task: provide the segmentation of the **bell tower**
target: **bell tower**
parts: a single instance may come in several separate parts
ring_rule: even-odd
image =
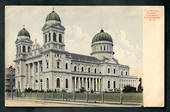
[[[30,40],[30,35],[28,31],[23,27],[24,28],[20,30],[17,36],[17,38],[15,42],[16,46],[16,55],[15,66],[16,70],[15,73],[16,71],[15,75],[16,73],[15,84],[16,88],[20,91],[24,91],[24,90],[26,87],[27,86],[25,82],[26,82],[26,70],[25,72],[26,68],[25,61],[29,53],[31,53],[31,48],[33,43],[31,39]]]
[[[27,56],[31,51],[31,49],[33,42],[30,38],[30,35],[28,31],[23,27],[23,29],[19,31],[18,36],[17,34],[17,38],[15,42],[16,46],[16,58],[23,58]]]
[[[65,49],[64,38],[64,34],[65,28],[61,25],[61,21],[59,15],[53,10],[46,18],[45,24],[44,25],[42,29],[43,33],[43,37],[44,43],[43,45],[44,49],[53,49],[60,50],[64,51]]]

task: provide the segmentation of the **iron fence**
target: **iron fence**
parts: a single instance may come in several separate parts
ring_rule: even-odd
[[[125,103],[142,104],[143,100],[143,96],[142,93],[109,93],[76,93],[71,93],[53,92],[13,92],[13,96],[11,97],[17,98],[24,98],[46,100],[50,100],[61,101],[59,100],[66,101],[70,101],[85,102],[102,103]],[[6,92],[6,97],[10,98],[11,96],[11,94],[10,92]]]

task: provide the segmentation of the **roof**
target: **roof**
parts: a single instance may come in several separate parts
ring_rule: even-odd
[[[100,62],[100,60],[95,57],[91,56],[83,55],[72,53],[70,53],[72,61],[73,60],[81,61],[92,62]]]
[[[103,31],[105,30],[101,29],[101,31],[94,36],[92,40],[92,43],[100,41],[106,41],[113,42],[112,39],[111,35]]]
[[[30,35],[28,31],[24,28],[23,29],[19,31],[18,36],[26,36],[30,37]]]
[[[46,17],[46,21],[50,20],[54,20],[61,21],[59,16],[54,10]]]

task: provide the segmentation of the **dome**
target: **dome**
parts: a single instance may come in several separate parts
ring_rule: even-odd
[[[54,10],[46,17],[46,21],[51,20],[61,21],[59,16]]]
[[[111,35],[103,31],[105,30],[101,29],[101,31],[94,36],[92,40],[92,43],[99,41],[106,41],[113,42],[112,39]]]
[[[23,29],[19,31],[18,36],[26,36],[30,37],[30,35],[28,31],[24,28]]]

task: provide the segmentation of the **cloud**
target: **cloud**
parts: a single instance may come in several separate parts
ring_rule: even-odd
[[[89,55],[91,51],[91,39],[89,35],[87,33],[83,32],[83,30],[78,26],[66,26],[67,31],[65,35],[65,39],[66,49],[68,51],[77,53],[82,54]]]

